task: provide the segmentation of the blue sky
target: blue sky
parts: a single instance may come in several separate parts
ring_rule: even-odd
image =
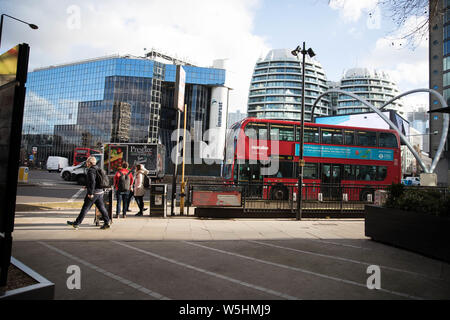
[[[388,28],[388,21],[383,21],[384,29],[368,29],[366,25],[368,14],[364,12],[359,20],[353,23],[346,23],[339,15],[339,11],[331,9],[328,5],[328,1],[317,1],[309,0],[297,1],[285,0],[283,1],[262,1],[255,15],[255,25],[254,30],[256,34],[266,39],[268,45],[274,48],[294,48],[305,40],[307,47],[312,47],[316,53],[316,57],[322,64],[330,80],[337,80],[341,75],[344,69],[356,66],[358,62],[375,44],[377,39],[386,35]]]
[[[32,30],[18,22],[5,18],[0,51],[4,51],[18,43],[27,42],[31,48],[29,69],[118,53],[142,56],[145,48],[153,48],[181,58],[186,58],[202,67],[211,66],[214,59],[227,58],[230,84],[234,89],[230,96],[230,110],[246,111],[249,84],[255,62],[270,49],[283,48],[293,48],[305,41],[308,47],[312,47],[322,65],[329,80],[339,80],[344,70],[354,67],[371,67],[387,71],[398,84],[401,91],[428,86],[428,43],[421,43],[413,50],[399,46],[398,40],[392,40],[393,23],[385,17],[390,13],[382,10],[376,11],[375,0],[188,0],[133,0],[125,2],[120,0],[60,0],[0,0],[1,12],[38,25],[39,30]],[[408,106],[427,102],[427,95],[418,95],[406,101]]]

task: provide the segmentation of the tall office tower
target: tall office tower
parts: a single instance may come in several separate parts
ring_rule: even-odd
[[[340,82],[340,89],[357,95],[378,108],[395,96],[399,94],[399,91],[396,84],[392,81],[386,73],[378,70],[370,70],[367,68],[353,68],[346,71]],[[339,94],[336,110],[336,114],[340,115],[345,114],[368,112],[372,111],[361,102],[350,96],[342,94]],[[394,110],[400,114],[404,113],[402,102],[398,100],[385,109]]]
[[[450,0],[429,0],[429,7],[430,16],[429,27],[429,88],[433,89],[442,94],[448,105],[450,101],[450,4]],[[430,157],[434,158],[439,145],[443,128],[443,113],[431,113],[429,125],[430,132],[439,132],[435,135],[429,135],[430,147]],[[449,141],[448,139],[445,148],[435,170],[438,178],[438,184],[448,185],[450,178],[449,164],[450,158],[448,147]],[[439,109],[443,107],[435,96],[430,94],[429,99],[429,110]]]
[[[292,55],[290,50],[286,49],[276,49],[270,51],[265,57],[257,61],[254,70],[249,92],[248,105],[248,116],[252,117],[268,119],[295,120],[301,121],[302,85],[302,62],[296,57]],[[312,106],[318,96],[327,90],[326,76],[319,62],[315,59],[307,56],[305,64],[305,121],[310,121]],[[324,97],[315,108],[315,115],[328,115],[330,112],[328,97]]]
[[[176,65],[181,63],[186,72],[185,103],[187,107],[187,130],[193,133],[195,125],[200,126],[199,130],[203,132],[213,127],[218,134],[213,152],[208,158],[222,159],[226,132],[226,117],[228,109],[228,88],[225,84],[226,69],[216,60],[213,67],[206,68],[194,66],[151,50],[145,57],[135,57],[128,55],[103,57],[37,69],[28,73],[27,89],[23,121],[22,142],[23,154],[30,154],[33,147],[37,147],[36,161],[45,161],[49,155],[65,156],[72,160],[74,148],[82,146],[98,148],[101,144],[113,142],[146,143],[163,143],[167,149],[166,162],[171,160],[170,154],[175,144],[171,137],[172,133],[177,127],[177,112],[174,107],[173,99],[175,85]],[[167,162],[166,168],[172,168]]]

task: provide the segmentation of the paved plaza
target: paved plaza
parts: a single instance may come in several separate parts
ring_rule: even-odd
[[[364,236],[364,219],[310,219],[298,221],[294,219],[202,219],[192,216],[171,216],[166,218],[129,216],[125,219],[115,219],[110,230],[101,230],[93,224],[93,209],[77,231],[66,225],[67,220],[74,220],[78,213],[78,208],[52,208],[41,205],[38,211],[17,210],[13,238],[13,256],[51,281],[55,283],[55,299],[155,299],[196,300],[249,299],[253,300],[348,299],[450,299],[450,265],[421,255],[372,241]],[[81,268],[81,289],[68,289],[68,267],[74,265]],[[380,267],[380,289],[368,289],[368,268],[373,265]]]

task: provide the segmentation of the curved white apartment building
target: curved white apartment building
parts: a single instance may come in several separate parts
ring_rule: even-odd
[[[269,51],[265,58],[258,59],[255,66],[249,92],[248,105],[248,117],[252,117],[270,119],[293,120],[301,121],[302,85],[302,60],[292,55],[290,50],[286,49],[276,49]],[[305,67],[305,121],[310,121],[312,105],[317,97],[328,89],[325,74],[319,62],[313,58],[306,56]],[[319,116],[324,115],[330,115],[330,110],[328,97],[323,97],[315,109],[315,115]]]
[[[399,91],[396,84],[391,80],[388,74],[382,71],[375,70],[371,70],[367,68],[353,68],[346,71],[340,82],[340,90],[347,91],[353,93],[359,96],[376,107],[379,108],[388,101],[399,94]],[[336,115],[366,112],[371,112],[371,110],[359,101],[347,95],[339,94],[336,110]],[[387,107],[385,109],[396,110],[399,114],[403,114],[401,98]]]

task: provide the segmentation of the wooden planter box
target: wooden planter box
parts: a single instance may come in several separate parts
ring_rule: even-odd
[[[35,280],[35,284],[30,285],[1,293],[0,294],[0,300],[54,300],[54,293],[55,285],[13,257],[11,257],[11,262],[15,267],[19,269],[30,277]]]
[[[430,257],[445,261],[450,263],[450,219],[446,217],[438,217],[429,214],[382,207],[371,205],[365,205],[365,235],[373,240],[410,250],[424,255]]]

